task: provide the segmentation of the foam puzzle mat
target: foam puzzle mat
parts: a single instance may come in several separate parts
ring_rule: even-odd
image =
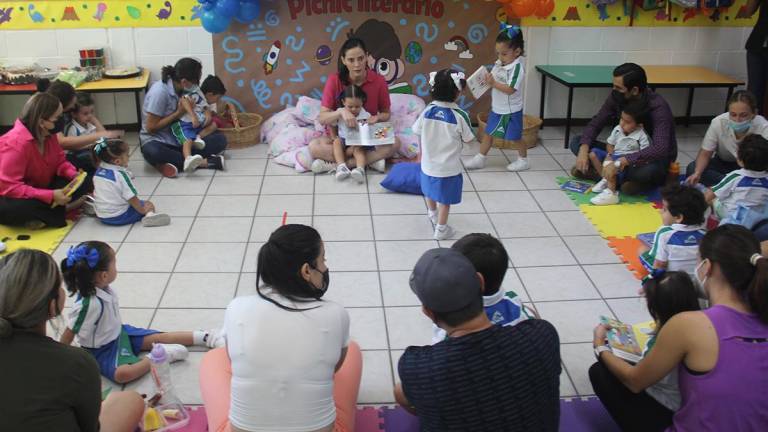
[[[631,237],[618,238],[614,237],[608,237],[608,246],[611,247],[638,280],[642,280],[648,273],[645,267],[641,264],[638,251],[646,245],[641,240]]]
[[[12,227],[4,225],[0,225],[0,237],[4,242],[6,246],[5,252],[0,253],[0,257],[20,249],[37,249],[51,254],[70,231],[75,223],[71,221],[67,221],[67,226],[60,228],[45,228],[37,230],[32,230],[21,227]]]
[[[603,206],[579,205],[580,211],[590,220],[602,237],[606,238],[613,237],[619,238],[626,237],[635,237],[639,234],[650,232],[655,232],[662,223],[659,211],[650,203],[642,204],[626,204]]]
[[[658,190],[654,190],[651,194],[634,196],[630,195],[620,195],[620,204],[646,203],[653,203],[657,198]],[[593,206],[589,200],[598,194],[592,192],[584,194],[567,190],[562,190],[576,206],[587,205]],[[566,182],[570,180],[576,180],[581,182],[592,183],[592,182],[571,177],[556,177],[557,184],[561,186]]]

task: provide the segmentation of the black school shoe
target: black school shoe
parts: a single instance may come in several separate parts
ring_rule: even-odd
[[[225,159],[223,155],[219,154],[220,155],[212,155],[207,158],[207,168],[210,169],[225,171]]]

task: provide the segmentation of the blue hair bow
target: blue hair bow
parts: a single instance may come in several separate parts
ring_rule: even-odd
[[[106,138],[102,137],[96,141],[96,144],[94,148],[95,153],[98,155],[107,147],[107,142]]]
[[[85,260],[90,269],[94,269],[97,265],[100,257],[98,251],[94,248],[89,249],[84,245],[80,245],[76,247],[71,245],[67,253],[67,267],[70,268],[74,266],[78,261]]]
[[[504,23],[500,23],[499,33],[506,32],[509,38],[512,39],[518,34],[521,30],[520,26],[516,25],[512,25]]]

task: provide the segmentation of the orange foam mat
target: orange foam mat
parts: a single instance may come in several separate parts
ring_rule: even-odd
[[[636,238],[630,237],[623,237],[619,238],[615,237],[608,237],[608,244],[621,259],[638,280],[642,280],[649,273],[641,263],[639,257],[639,252],[641,248],[646,248],[645,244]]]

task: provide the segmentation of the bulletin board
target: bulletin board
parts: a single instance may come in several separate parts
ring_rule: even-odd
[[[744,11],[747,0],[735,0],[731,6],[720,8],[685,8],[674,2],[664,1],[634,0],[639,3],[635,8],[634,19],[630,19],[633,0],[598,0],[594,2],[590,0],[556,0],[554,10],[549,16],[541,18],[531,16],[522,19],[522,26],[577,27],[598,27],[613,26],[617,27],[633,25],[645,27],[666,26],[689,27],[753,27],[756,21],[757,13],[752,17],[747,17]],[[710,0],[718,4],[727,4],[727,1]],[[698,4],[707,4],[708,0],[701,0]],[[641,4],[647,5],[648,10],[642,9]]]
[[[0,2],[0,30],[68,29],[81,28],[144,27],[162,27],[199,26],[200,4],[195,0],[111,0],[97,1],[87,0],[81,1],[56,0],[48,1]]]
[[[213,35],[215,70],[227,88],[227,97],[242,110],[269,115],[297,102],[299,95],[320,99],[328,76],[337,72],[338,49],[350,35],[363,39],[370,53],[369,67],[384,76],[392,93],[411,93],[426,98],[429,93],[428,75],[430,71],[451,68],[464,71],[468,77],[481,65],[495,62],[495,38],[499,30],[499,19],[506,20],[506,16],[496,16],[500,6],[496,2],[443,0],[394,0],[383,3],[379,0],[287,0],[262,3],[262,16],[249,25],[233,23],[226,32]],[[458,102],[461,107],[474,113],[481,108],[487,110],[490,103],[487,94],[477,102],[469,94],[461,96]]]

